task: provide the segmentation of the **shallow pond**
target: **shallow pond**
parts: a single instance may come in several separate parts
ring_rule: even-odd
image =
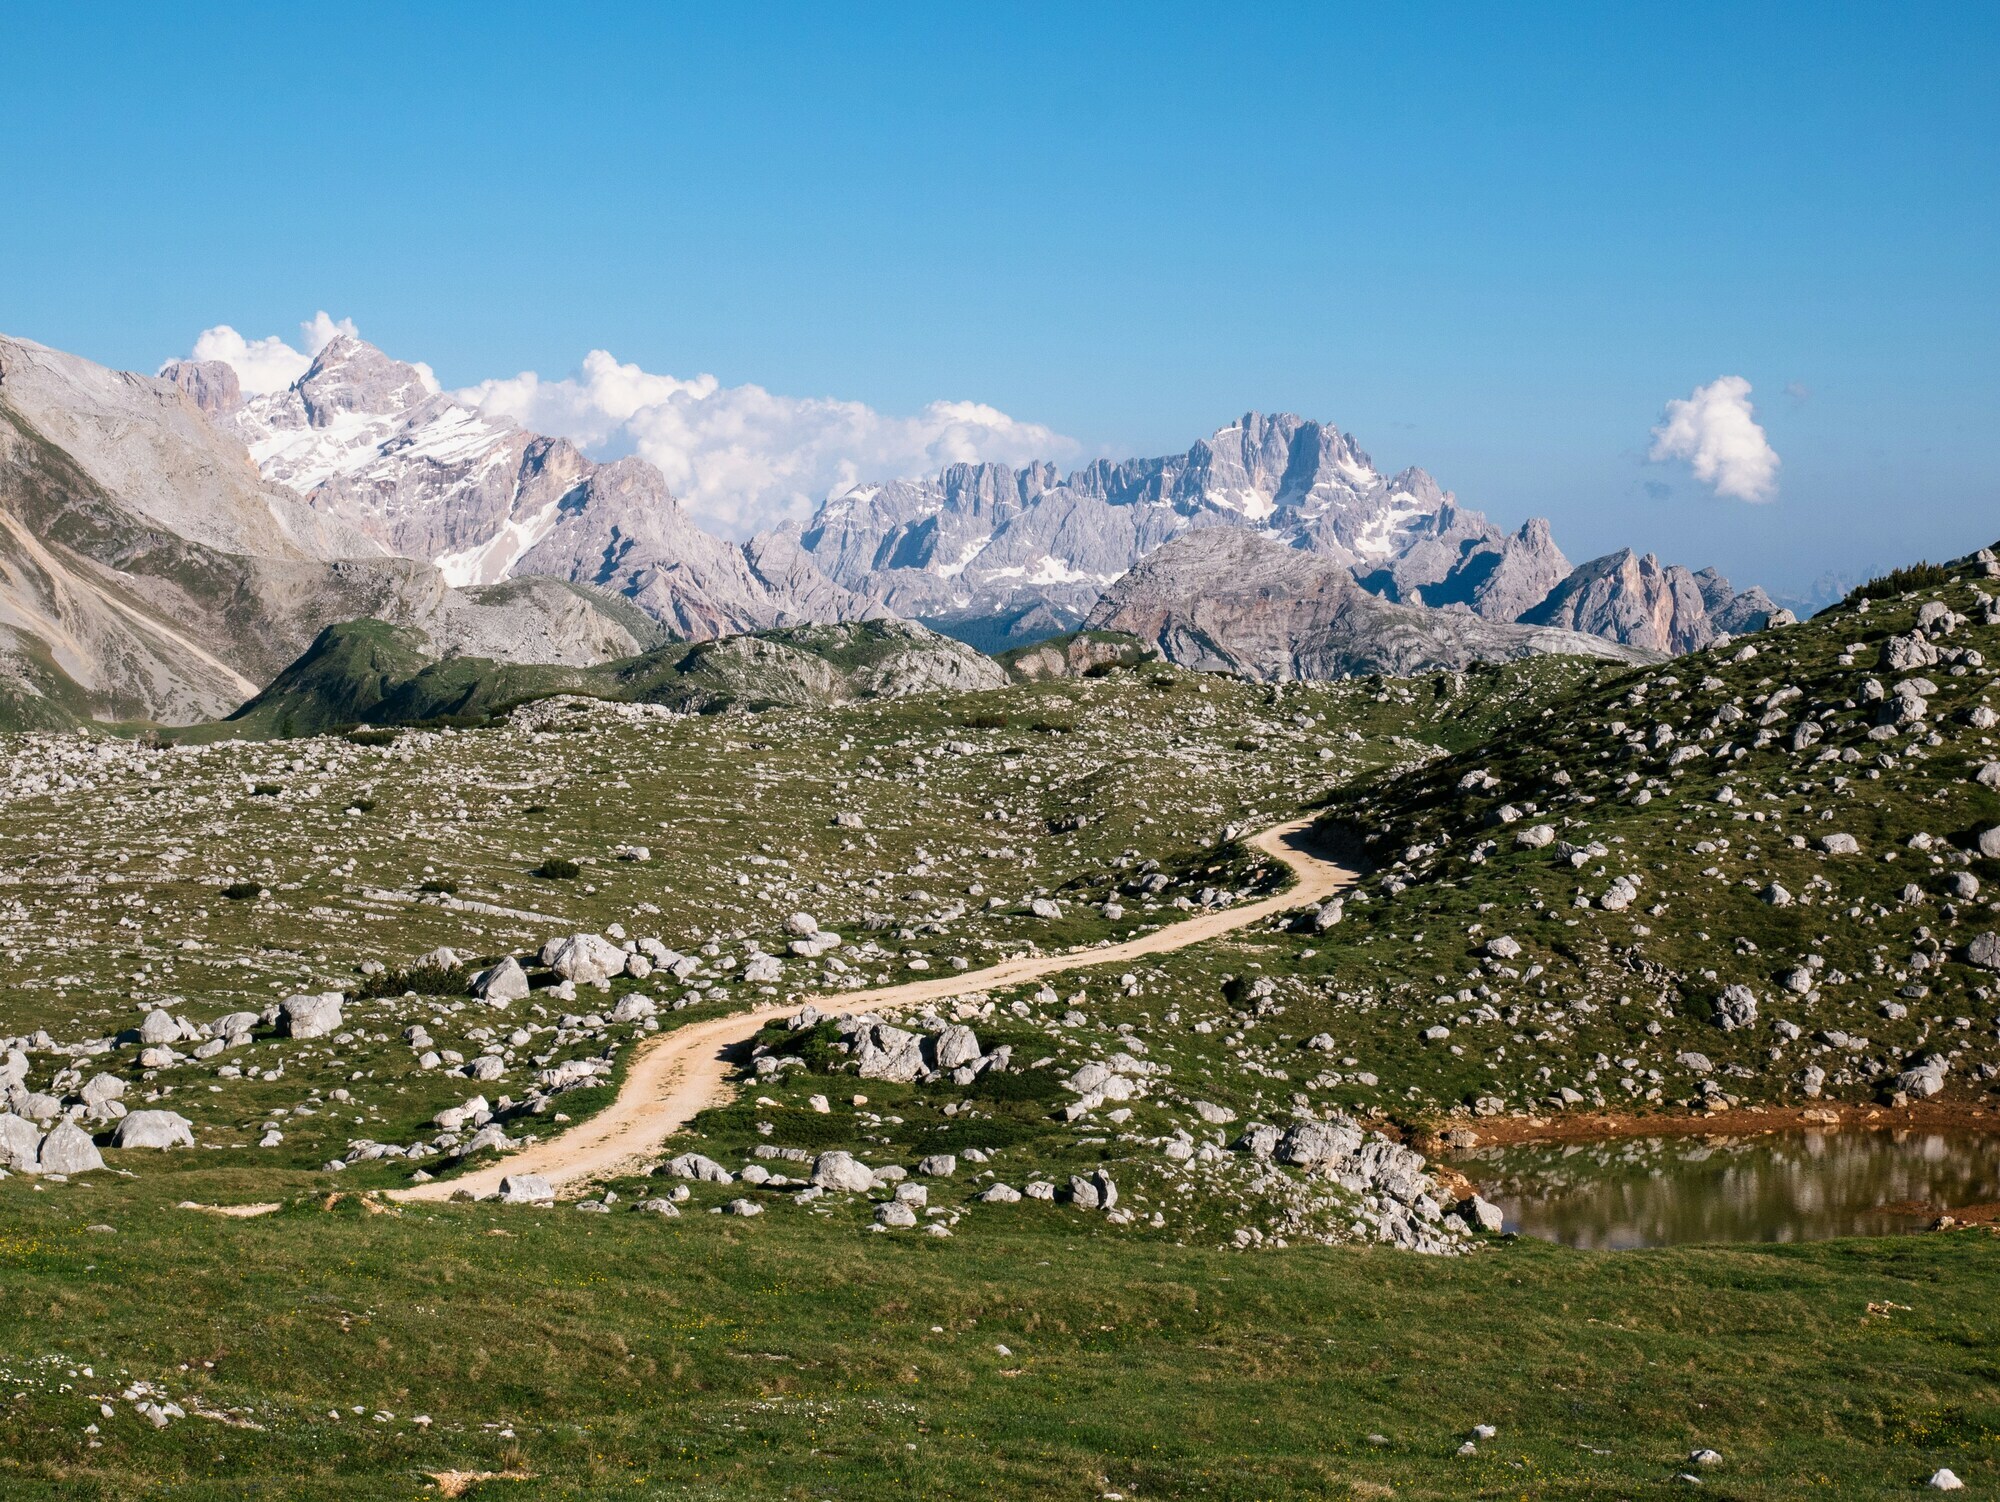
[[[1506,1229],[1579,1248],[1618,1249],[1697,1243],[1809,1241],[1836,1237],[1896,1234],[1926,1229],[1939,1213],[2000,1200],[2000,1136],[1914,1131],[1778,1132],[1749,1138],[1665,1137],[1499,1147],[1456,1154],[1452,1160],[1505,1215]]]

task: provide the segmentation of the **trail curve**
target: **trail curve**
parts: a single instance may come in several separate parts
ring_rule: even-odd
[[[1116,944],[1058,954],[1017,957],[990,967],[868,989],[766,1004],[654,1035],[640,1042],[614,1101],[591,1118],[554,1137],[526,1146],[475,1172],[394,1192],[394,1199],[440,1201],[465,1190],[481,1196],[496,1192],[503,1176],[533,1174],[545,1178],[557,1192],[640,1166],[656,1157],[668,1138],[701,1112],[729,1101],[735,1064],[729,1056],[769,1022],[811,1005],[827,1016],[890,1010],[1020,983],[1057,973],[1110,965],[1185,948],[1249,926],[1276,914],[1321,902],[1354,882],[1355,873],[1320,854],[1309,817],[1291,820],[1252,836],[1246,843],[1287,865],[1297,879],[1287,890],[1256,901],[1205,912]]]

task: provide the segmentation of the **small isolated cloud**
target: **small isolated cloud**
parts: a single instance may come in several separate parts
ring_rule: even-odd
[[[1696,389],[1688,398],[1668,401],[1661,423],[1651,430],[1653,441],[1648,456],[1653,462],[1686,461],[1696,478],[1720,495],[1757,504],[1773,498],[1780,461],[1755,417],[1750,382],[1739,376],[1724,376]]]
[[[1812,394],[1811,389],[1802,381],[1794,380],[1787,383],[1783,389],[1785,394],[1794,401],[1801,404],[1809,400]]]
[[[189,358],[199,361],[215,360],[231,364],[246,395],[259,395],[287,388],[307,372],[315,355],[338,334],[358,335],[354,323],[350,319],[335,320],[322,310],[300,325],[302,348],[294,348],[276,334],[250,341],[228,324],[205,329],[196,340]]]
[[[685,378],[653,373],[595,349],[574,376],[548,381],[532,371],[454,391],[457,399],[541,433],[565,436],[594,454],[633,452],[662,469],[670,487],[700,525],[741,537],[790,517],[804,517],[820,502],[864,481],[914,477],[960,462],[1022,463],[1067,457],[1078,451],[1075,442],[1041,425],[1022,422],[989,405],[967,401],[933,401],[909,416],[883,414],[861,402],[779,395],[757,385],[724,386],[711,374]]]

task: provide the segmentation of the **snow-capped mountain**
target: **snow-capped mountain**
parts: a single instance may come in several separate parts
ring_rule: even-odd
[[[92,718],[180,724],[227,715],[332,625],[365,616],[407,628],[438,656],[457,652],[500,660],[585,666],[630,655],[653,643],[658,630],[623,603],[549,579],[525,580],[496,590],[454,589],[428,564],[388,554],[371,538],[259,476],[240,443],[212,418],[241,401],[227,365],[174,382],[109,369],[36,343],[0,335],[0,727],[58,726]]]
[[[1346,569],[1369,591],[1390,601],[1465,611],[1490,621],[1557,625],[1653,651],[1686,651],[1723,632],[1759,629],[1776,608],[1760,590],[1737,594],[1721,577],[1616,553],[1573,570],[1540,517],[1506,534],[1415,467],[1385,477],[1353,438],[1334,427],[1291,415],[1249,413],[1178,455],[1113,463],[1101,460],[1063,477],[1051,466],[959,465],[927,479],[856,487],[826,503],[797,535],[800,548],[837,584],[987,648],[1014,645],[1077,625],[1104,592],[1163,544],[1206,527],[1239,527]]]
[[[1539,521],[1511,537],[1457,503],[1420,469],[1385,477],[1348,434],[1296,416],[1249,414],[1176,456],[1094,463],[1063,477],[1051,466],[960,465],[928,479],[858,487],[824,504],[800,533],[799,544],[831,579],[900,613],[969,632],[990,621],[995,640],[1059,628],[1081,621],[1103,589],[1161,544],[1198,527],[1244,526],[1349,568],[1375,593],[1407,603],[1456,604],[1505,620],[1541,600],[1570,570]]]
[[[321,348],[309,370],[291,387],[243,400],[228,365],[180,361],[161,372],[243,440],[264,477],[302,495],[313,510],[339,519],[396,554],[435,563],[453,585],[489,584],[520,575],[550,576],[623,593],[684,637],[701,638],[808,621],[862,618],[880,611],[832,584],[780,538],[740,546],[706,533],[687,518],[657,468],[636,458],[594,463],[566,439],[536,435],[441,393],[421,368],[395,360],[364,341],[343,333]]]

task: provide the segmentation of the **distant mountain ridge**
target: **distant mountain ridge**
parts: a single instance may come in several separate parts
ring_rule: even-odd
[[[1367,590],[1393,602],[1467,611],[1489,621],[1553,624],[1657,652],[1686,651],[1725,630],[1757,629],[1778,609],[1761,591],[1736,592],[1710,569],[1700,576],[1650,559],[1628,569],[1620,553],[1573,570],[1540,517],[1509,534],[1460,504],[1421,468],[1384,476],[1349,434],[1294,415],[1249,414],[1178,455],[1116,463],[1103,459],[1063,477],[1051,466],[956,465],[931,478],[859,486],[825,503],[797,533],[799,548],[837,583],[888,608],[993,649],[1074,627],[1089,615],[1103,591],[1161,545],[1194,531],[1223,526],[1250,531],[1348,570]]]
[[[1133,636],[1179,665],[1275,682],[1378,674],[1402,676],[1541,655],[1597,656],[1634,665],[1660,661],[1660,652],[1566,629],[1491,621],[1468,611],[1431,610],[1387,601],[1363,588],[1349,571],[1332,560],[1245,529],[1209,527],[1187,533],[1155,550],[1104,593],[1086,621],[1087,629]]]
[[[1250,414],[1176,456],[1093,463],[1065,476],[1051,466],[956,465],[931,478],[857,486],[821,505],[812,519],[733,543],[691,522],[656,467],[637,457],[595,462],[564,438],[533,434],[442,393],[427,373],[345,333],[329,340],[290,387],[246,397],[237,370],[222,361],[173,362],[155,378],[114,371],[25,340],[0,337],[0,727],[119,720],[175,725],[218,718],[253,697],[334,623],[372,618],[440,666],[458,658],[582,671],[647,652],[669,636],[695,642],[902,615],[990,651],[1040,640],[1142,602],[1174,624],[1171,642],[1135,627],[1168,656],[1256,673],[1377,671],[1546,650],[1678,652],[1785,617],[1762,592],[1624,551],[1572,569],[1540,519],[1505,534],[1415,469],[1384,477],[1348,434],[1295,416]],[[1191,545],[1211,533],[1245,539],[1236,575],[1192,565],[1230,552]],[[1242,647],[1207,654],[1186,622],[1224,619]],[[1289,614],[1275,607],[1280,581],[1298,592]],[[1244,583],[1258,580],[1261,604],[1246,606]],[[1270,631],[1292,644],[1276,659]]]
[[[183,361],[162,370],[205,412],[244,440],[264,477],[302,496],[313,511],[368,537],[386,551],[435,563],[454,584],[543,574],[624,595],[684,638],[698,639],[809,622],[891,615],[917,620],[993,652],[1076,628],[1108,587],[1165,542],[1208,526],[1244,528],[1347,569],[1371,592],[1393,602],[1467,611],[1489,621],[1552,625],[1659,652],[1685,651],[1776,617],[1778,607],[1758,589],[1738,593],[1717,576],[1619,553],[1573,568],[1540,517],[1504,532],[1415,467],[1385,476],[1350,434],[1295,415],[1248,413],[1177,455],[1094,462],[1065,475],[1051,465],[955,464],[930,477],[861,483],[822,503],[810,518],[737,543],[706,533],[688,518],[656,467],[634,456],[598,464],[564,438],[536,435],[439,392],[424,371],[343,333],[321,348],[307,373],[288,389],[245,399],[230,366]]]

